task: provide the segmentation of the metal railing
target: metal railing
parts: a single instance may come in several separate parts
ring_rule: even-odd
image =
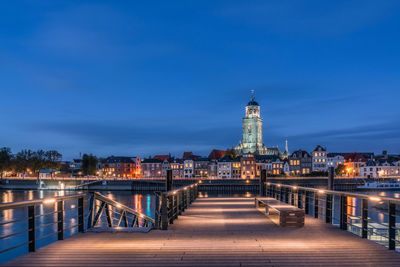
[[[155,222],[155,229],[167,230],[169,224],[173,224],[174,220],[178,218],[182,213],[198,196],[198,183],[182,187],[166,192],[156,192],[156,199]]]
[[[319,189],[290,185],[280,184],[265,182],[267,196],[272,197],[286,203],[296,206],[305,210],[305,214],[313,216],[333,225],[337,226],[341,229],[351,232],[363,238],[367,238],[387,247],[391,250],[396,250],[400,243],[400,223],[396,223],[396,219],[400,217],[400,199],[382,197],[356,193]],[[371,217],[377,215],[381,220],[375,220]]]
[[[125,228],[128,227],[135,229],[136,228],[146,228],[149,230],[154,227],[155,220],[120,203],[97,192],[93,192],[95,193],[91,193],[89,208],[88,225],[88,229],[95,229],[97,225],[99,225],[101,220],[101,216],[105,213],[106,221],[106,226],[110,228],[119,229],[125,229],[120,226],[123,224]],[[100,230],[104,230],[104,227],[99,226]]]
[[[0,211],[19,209],[26,209],[26,217],[21,218],[8,221],[4,221],[0,222],[0,227],[17,223],[27,223],[27,227],[21,231],[1,236],[0,240],[7,240],[16,236],[23,237],[19,239],[25,239],[26,241],[6,248],[2,247],[0,253],[1,254],[8,251],[27,245],[29,252],[34,252],[36,249],[36,242],[51,236],[57,235],[58,240],[63,240],[65,231],[77,228],[79,232],[84,232],[84,195],[77,194],[77,195],[62,196],[58,197],[42,199],[5,203],[0,204]],[[68,211],[76,209],[76,217],[70,218],[66,218],[66,214],[65,203],[68,201],[77,201],[76,205],[71,205]],[[53,205],[55,211],[42,214],[37,214],[36,210],[39,205]],[[41,236],[37,236],[37,230],[45,228],[48,229],[57,224],[56,230],[48,234]],[[45,222],[45,220],[36,220],[39,218],[48,217],[53,216],[55,221],[49,222]],[[67,225],[67,220],[71,220],[76,223],[72,225]],[[21,236],[26,234],[26,237]]]

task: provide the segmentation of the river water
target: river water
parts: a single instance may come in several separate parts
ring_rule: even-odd
[[[137,193],[129,191],[106,191],[101,193],[154,219],[155,196],[152,192],[144,193]],[[80,193],[82,192],[71,191],[21,190],[6,190],[0,191],[0,198],[2,203],[53,197]],[[25,231],[28,227],[26,220],[16,223],[1,225],[1,223],[26,218],[27,216],[27,208],[17,208],[0,212],[0,237],[19,232]],[[40,239],[36,243],[37,248],[42,247],[57,240],[57,235],[46,236],[56,231],[56,225],[52,224],[56,219],[56,215],[52,214],[38,217],[36,221],[37,226],[42,225],[45,227],[36,229],[36,238]],[[77,216],[76,201],[65,202],[65,214],[66,212],[65,229],[77,223]],[[28,233],[25,232],[19,235],[4,239],[0,239],[0,251],[17,245],[26,242]],[[27,253],[27,245],[23,246],[0,254],[0,263],[4,262],[21,255]],[[383,223],[387,222],[387,217],[383,211],[371,207],[369,216],[373,222]],[[52,204],[44,204],[37,207],[36,215],[44,215],[55,211],[55,206],[53,202]],[[384,192],[360,192],[367,194],[388,197],[400,198],[400,191],[388,191]],[[65,238],[78,232],[76,227],[69,230],[65,231]],[[252,197],[253,195],[250,191],[243,194],[232,194],[232,196],[239,196]],[[201,197],[215,196],[215,194],[204,192],[200,192]],[[334,217],[338,218],[338,207],[335,205]],[[354,213],[359,213],[359,208],[355,208]],[[360,203],[351,203],[356,207]],[[85,214],[85,225],[86,223],[87,214]],[[85,211],[87,211],[87,206],[85,206]],[[87,199],[84,204],[87,205]]]

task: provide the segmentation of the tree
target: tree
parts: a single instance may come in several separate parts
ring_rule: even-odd
[[[4,147],[0,149],[0,174],[2,179],[3,177],[4,172],[11,170],[12,162],[13,155],[12,154],[10,148]]]
[[[237,151],[233,148],[228,149],[226,151],[226,155],[231,157],[233,159],[237,157],[238,155]]]
[[[345,166],[343,164],[339,164],[335,170],[336,177],[337,176],[342,176],[344,174],[345,170]]]
[[[84,154],[82,158],[82,171],[83,175],[95,175],[96,173],[96,172],[98,161],[97,157],[91,154],[90,155]]]
[[[16,172],[19,173],[26,173],[27,169],[32,167],[32,162],[33,152],[30,150],[23,150],[19,152],[18,152],[16,156],[14,158],[14,162],[13,164]]]
[[[53,171],[55,170],[59,170],[61,167],[61,162],[62,156],[59,152],[54,150],[50,150],[45,152],[45,160],[44,164],[47,169],[51,170],[51,176],[53,176]]]

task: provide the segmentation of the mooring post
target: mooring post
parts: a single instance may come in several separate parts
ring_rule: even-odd
[[[160,196],[161,193],[159,192],[155,192],[156,199],[155,202],[155,223],[154,228],[156,229],[160,229],[160,219],[161,215],[160,204],[161,199]]]
[[[319,197],[317,192],[314,192],[314,217],[317,218],[318,218],[319,212]]]
[[[334,182],[335,168],[333,167],[329,167],[328,172],[328,188],[326,189],[330,190],[334,190]]]
[[[171,190],[172,190],[172,170],[167,170],[166,175],[166,180],[165,191],[167,192]]]
[[[332,222],[332,214],[333,208],[332,210],[333,204],[333,196],[331,194],[327,194],[326,196],[325,217],[325,222],[331,224]]]
[[[261,172],[261,174],[259,184],[259,194],[261,197],[265,197],[266,195],[266,184],[265,186],[266,180],[266,171],[264,168]]]

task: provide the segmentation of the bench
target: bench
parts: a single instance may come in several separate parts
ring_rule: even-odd
[[[287,204],[273,198],[263,197],[259,197],[255,198],[255,207],[266,215],[276,224],[282,227],[304,227],[304,221],[305,215],[304,210],[298,208]]]

